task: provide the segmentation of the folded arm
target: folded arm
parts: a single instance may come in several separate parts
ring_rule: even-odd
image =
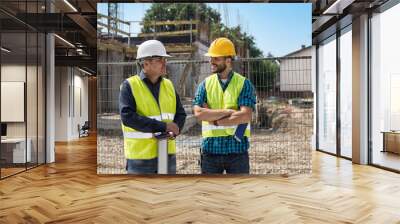
[[[237,111],[233,113],[228,117],[227,118],[223,118],[217,121],[217,124],[221,126],[228,126],[241,124],[245,123],[249,123],[251,122],[252,114],[252,108],[245,106],[241,106],[239,111]]]
[[[235,112],[234,110],[226,109],[210,109],[206,107],[201,107],[197,105],[195,105],[193,109],[194,110],[194,114],[196,118],[202,121],[214,121],[222,119],[229,116]]]

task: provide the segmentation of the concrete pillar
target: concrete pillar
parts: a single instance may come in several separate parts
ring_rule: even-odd
[[[55,129],[55,45],[54,34],[50,33],[46,35],[46,163],[50,163],[55,162],[55,147],[54,143]],[[47,9],[47,12],[54,12],[54,7],[49,0],[46,5]]]
[[[316,83],[317,67],[317,59],[316,55],[317,53],[317,49],[315,45],[313,45],[312,48],[311,53],[312,51],[311,68],[311,80],[313,96],[314,101],[313,114],[314,114],[313,119],[313,133],[311,141],[313,151],[317,149],[316,142],[317,142],[316,137],[317,136],[316,129],[316,124],[317,110],[316,106],[317,104],[316,99],[317,101],[316,94],[317,90],[316,92],[317,87]]]
[[[368,15],[364,14],[353,19],[352,30],[352,71],[353,75],[352,80],[352,93],[353,97],[352,102],[352,162],[359,164],[368,164]]]

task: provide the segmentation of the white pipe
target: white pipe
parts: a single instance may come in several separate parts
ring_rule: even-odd
[[[94,74],[90,73],[89,72],[82,69],[78,67],[78,71],[79,70],[84,73],[89,75],[93,75]]]
[[[64,3],[68,5],[74,12],[78,12],[78,10],[69,2],[67,1],[69,0],[64,0]]]
[[[7,53],[10,53],[11,51],[5,48],[1,47],[1,50]]]
[[[75,45],[74,45],[70,42],[60,36],[56,34],[53,35],[65,43],[73,48],[75,48]]]
[[[336,0],[333,4],[326,9],[322,14],[342,14],[344,9],[354,2],[356,0]]]

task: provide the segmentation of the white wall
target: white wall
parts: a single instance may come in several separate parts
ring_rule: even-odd
[[[55,108],[56,130],[55,141],[70,141],[79,138],[78,128],[78,124],[82,126],[88,119],[88,78],[81,73],[78,69],[70,67],[56,67],[56,79]]]
[[[26,77],[26,73],[28,72],[27,102],[27,122],[12,122],[7,122],[7,135],[10,137],[25,137],[25,127],[27,123],[28,127],[28,137],[30,137],[29,135],[34,132],[36,138],[36,124],[37,119],[36,108],[37,106],[41,107],[43,105],[37,105],[36,88],[37,80],[31,77],[33,74],[36,78],[36,66],[29,66],[14,64],[5,64],[1,66],[1,81],[7,82],[23,82],[27,83],[25,79]],[[1,108],[1,110],[6,110],[10,108]]]
[[[2,65],[1,68],[1,81],[18,81],[25,82],[26,67],[23,65],[13,64],[15,65]],[[7,123],[7,137],[25,137],[25,122],[10,122],[12,123]],[[1,110],[7,110],[7,108],[1,108]]]
[[[85,121],[88,121],[88,78],[87,76],[83,77],[81,72],[75,69],[74,74],[74,80],[73,87],[74,85],[74,90],[72,98],[74,99],[74,106],[72,115],[73,119],[71,120],[71,124],[72,130],[70,134],[73,138],[78,138],[79,133],[77,128],[78,124],[81,126],[83,125]]]
[[[67,141],[67,127],[68,107],[68,102],[69,98],[68,93],[68,82],[69,84],[67,72],[68,71],[67,67],[56,67],[55,70],[55,141]]]
[[[23,117],[26,111],[27,118],[20,122],[5,122],[7,125],[7,138],[24,138],[25,134],[29,140],[29,147],[31,150],[32,160],[30,161],[36,162],[36,158],[39,158],[39,163],[43,163],[45,158],[44,153],[44,144],[45,146],[44,137],[44,107],[44,90],[43,88],[44,84],[43,79],[44,75],[42,71],[42,67],[33,66],[31,65],[25,66],[25,64],[3,64],[1,67],[1,82],[24,82],[26,87],[26,107],[24,101],[19,109]],[[1,109],[3,113],[13,113],[13,108],[9,107],[2,107]],[[2,89],[2,94],[8,94],[3,91],[6,89]],[[24,90],[20,90],[20,93],[23,94]],[[2,95],[2,98],[7,97],[7,95]]]

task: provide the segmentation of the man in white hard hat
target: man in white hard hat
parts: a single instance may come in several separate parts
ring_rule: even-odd
[[[127,162],[126,167],[128,174],[152,174],[157,173],[157,140],[154,136],[154,133],[163,132],[172,134],[168,142],[168,174],[172,174],[176,173],[175,141],[174,139],[180,132],[184,125],[186,114],[179,97],[171,81],[162,76],[166,74],[166,58],[172,57],[166,53],[164,45],[159,40],[149,40],[142,43],[138,48],[137,55],[137,59],[141,68],[140,74],[131,76],[122,83],[120,89],[119,106],[124,136],[124,151]]]

